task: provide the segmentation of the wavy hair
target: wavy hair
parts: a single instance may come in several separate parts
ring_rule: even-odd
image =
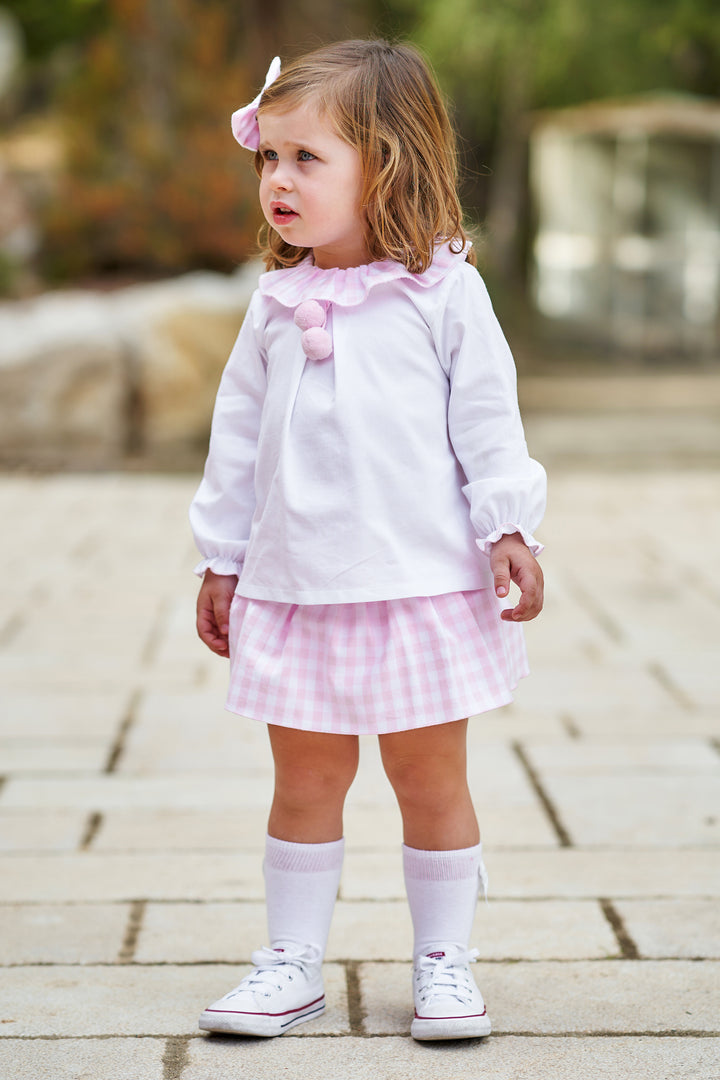
[[[359,152],[364,180],[362,203],[366,219],[368,249],[372,259],[400,261],[410,272],[421,273],[429,267],[437,243],[450,240],[459,252],[468,241],[459,199],[456,136],[430,66],[413,46],[378,40],[354,40],[325,46],[292,62],[263,94],[258,112],[290,110],[312,99],[323,117],[327,116],[339,136]],[[294,266],[307,256],[309,249],[288,245],[270,225],[263,225],[259,238],[267,270]],[[263,159],[258,151],[255,158],[255,171],[261,176]],[[466,257],[475,264],[473,248]]]

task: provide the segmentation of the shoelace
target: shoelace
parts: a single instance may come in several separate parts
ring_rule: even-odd
[[[284,983],[291,982],[299,973],[307,977],[306,966],[318,961],[319,957],[316,949],[310,946],[294,951],[287,949],[280,951],[264,946],[252,954],[251,960],[255,968],[227,997],[233,996],[239,993],[248,991],[268,998],[274,990],[281,990]]]
[[[422,1004],[429,1004],[433,998],[455,998],[465,1005],[471,1002],[475,988],[466,965],[474,962],[479,954],[478,948],[441,957],[421,956],[416,960],[416,987]]]

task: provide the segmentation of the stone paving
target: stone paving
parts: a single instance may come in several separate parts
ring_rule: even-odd
[[[545,614],[527,629],[533,671],[510,708],[472,720],[470,770],[491,876],[491,902],[478,907],[474,942],[482,953],[476,972],[495,1026],[490,1039],[424,1046],[409,1039],[411,934],[401,878],[399,818],[372,739],[362,739],[362,765],[346,812],[347,858],[326,964],[329,1011],[319,1020],[272,1041],[203,1036],[195,1029],[200,1008],[238,981],[253,949],[265,940],[260,859],[273,771],[263,726],[223,712],[226,666],[194,637],[194,555],[185,512],[197,478],[144,475],[6,476],[0,480],[2,578],[0,582],[0,965],[0,1077],[10,1080],[250,1080],[370,1077],[382,1080],[684,1080],[713,1080],[720,1075],[720,589],[720,481],[716,467],[673,471],[559,470],[552,478],[550,509],[542,532],[548,597]]]

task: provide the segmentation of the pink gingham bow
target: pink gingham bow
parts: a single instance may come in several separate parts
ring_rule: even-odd
[[[231,123],[233,135],[240,145],[247,149],[257,151],[259,144],[259,129],[257,121],[257,112],[263,93],[279,77],[281,66],[280,57],[275,57],[272,61],[267,73],[262,90],[251,103],[237,110],[232,114]]]

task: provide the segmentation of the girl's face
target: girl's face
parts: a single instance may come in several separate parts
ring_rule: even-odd
[[[260,185],[260,201],[265,218],[288,244],[312,249],[316,266],[324,268],[346,268],[370,261],[365,238],[365,220],[361,205],[363,180],[359,153],[336,134],[311,102],[284,112],[270,110],[259,115],[260,149],[264,161]]]

